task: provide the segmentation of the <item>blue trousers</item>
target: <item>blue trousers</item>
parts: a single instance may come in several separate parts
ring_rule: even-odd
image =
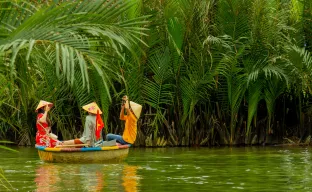
[[[117,142],[124,145],[125,144],[130,144],[123,140],[123,139],[121,135],[111,134],[107,134],[106,137],[107,142],[108,141],[116,139]]]

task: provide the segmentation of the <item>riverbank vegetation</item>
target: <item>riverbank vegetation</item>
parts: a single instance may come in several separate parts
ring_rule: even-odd
[[[312,131],[311,77],[312,69],[312,2],[307,0],[159,0],[37,1],[0,1],[0,125],[1,139],[8,139],[22,145],[30,145],[34,143],[35,131],[35,114],[34,110],[40,99],[47,100],[55,104],[51,114],[54,132],[62,138],[67,139],[79,136],[82,131],[84,113],[80,106],[95,100],[103,109],[105,125],[104,134],[110,132],[121,134],[123,126],[119,119],[121,97],[126,94],[133,100],[144,105],[139,124],[136,145],[147,146],[160,146],[262,144],[285,143],[285,142],[310,143]]]

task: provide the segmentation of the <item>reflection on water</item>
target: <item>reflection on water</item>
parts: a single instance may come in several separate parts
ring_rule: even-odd
[[[64,164],[52,164],[48,163],[39,165],[36,171],[36,176],[35,180],[36,186],[38,192],[55,191],[62,191],[62,189],[70,190],[93,191],[115,191],[136,192],[140,177],[137,176],[137,172],[138,166],[131,166],[125,163],[123,164],[110,164],[106,165],[94,164],[96,165],[89,164],[83,165],[75,164],[69,165],[64,166]]]
[[[52,192],[57,190],[57,187],[53,186],[57,183],[61,181],[60,177],[58,177],[60,169],[60,167],[56,165],[50,164],[42,164],[44,165],[39,165],[39,167],[40,168],[36,169],[36,176],[35,181],[37,185],[37,190],[38,192],[42,192],[51,191]]]
[[[137,166],[125,166],[123,170],[123,175],[122,180],[123,180],[122,184],[126,192],[137,192],[138,180],[139,178],[137,176]]]

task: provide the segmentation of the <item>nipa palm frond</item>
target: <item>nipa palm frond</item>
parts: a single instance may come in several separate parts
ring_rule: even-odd
[[[158,52],[150,57],[148,65],[153,74],[152,78],[147,78],[144,83],[144,87],[143,91],[145,102],[156,110],[158,115],[162,116],[165,105],[171,105],[173,101],[173,88],[171,83],[170,85],[170,80],[172,77],[172,69],[171,69],[169,49],[167,47],[164,52]]]
[[[124,48],[133,53],[132,45],[138,42],[145,43],[140,40],[140,35],[144,35],[145,27],[140,27],[148,22],[145,21],[146,16],[136,18],[129,20],[122,19],[121,15],[127,11],[133,4],[125,3],[121,0],[117,1],[112,0],[108,1],[90,1],[86,0],[77,2],[54,4],[43,6],[37,9],[29,10],[28,7],[34,7],[22,2],[17,2],[17,4],[11,4],[10,10],[1,10],[6,20],[6,25],[2,24],[0,28],[4,28],[7,33],[0,40],[0,52],[10,53],[10,65],[13,70],[15,63],[16,57],[21,49],[28,49],[27,60],[34,47],[39,47],[51,45],[55,49],[56,65],[57,74],[62,73],[67,76],[67,81],[73,85],[75,74],[74,70],[76,65],[80,66],[84,84],[88,85],[88,74],[87,69],[88,65],[92,65],[102,77],[103,82],[107,91],[109,88],[104,79],[108,79],[107,73],[101,72],[110,68],[107,62],[108,57],[115,56],[122,57],[121,53]],[[17,19],[11,12],[17,7],[23,7],[23,10]],[[8,23],[18,20],[18,24],[14,23]],[[7,26],[11,26],[11,29]]]

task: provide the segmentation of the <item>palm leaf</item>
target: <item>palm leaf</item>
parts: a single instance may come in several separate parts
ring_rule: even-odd
[[[22,20],[19,25],[16,24],[14,30],[8,34],[5,38],[0,39],[0,51],[11,52],[10,65],[13,72],[16,57],[21,49],[28,49],[28,55],[31,54],[31,50],[35,47],[43,45],[52,45],[55,49],[57,58],[56,61],[57,71],[61,71],[66,75],[67,79],[72,85],[75,78],[74,71],[77,59],[83,76],[84,82],[88,82],[87,64],[93,65],[101,77],[107,91],[109,88],[104,79],[109,79],[106,74],[100,68],[109,68],[106,62],[103,62],[102,57],[107,57],[116,54],[121,56],[121,51],[123,51],[123,47],[134,53],[132,49],[132,44],[138,40],[137,35],[144,35],[141,25],[146,24],[145,17],[137,18],[130,20],[116,20],[116,16],[122,14],[134,4],[124,3],[120,0],[118,2],[110,1],[103,6],[103,1],[91,2],[87,1],[67,3],[63,3],[59,5],[54,4],[40,7],[40,9],[27,12],[27,19]],[[3,14],[8,18],[7,21],[12,21],[13,16],[10,10],[2,10]],[[25,6],[20,2],[16,4],[11,4],[11,8]],[[98,51],[91,47],[101,47],[102,52]],[[23,19],[26,15],[20,15]]]
[[[152,107],[157,111],[154,123],[159,123],[157,122],[161,119],[166,105],[171,105],[173,100],[172,96],[173,94],[172,90],[172,86],[169,82],[172,76],[172,71],[170,67],[170,56],[168,48],[163,52],[159,52],[151,56],[148,65],[153,74],[152,79],[146,79],[144,83],[144,87],[143,91],[145,102]]]

